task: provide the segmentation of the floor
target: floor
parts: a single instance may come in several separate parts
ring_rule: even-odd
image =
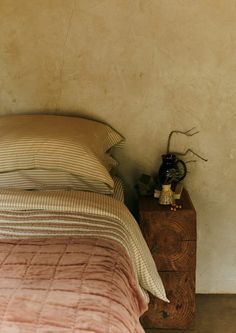
[[[236,295],[197,295],[197,301],[196,322],[194,330],[174,330],[152,329],[148,329],[144,332],[149,333],[185,333],[189,332],[194,333],[236,333]]]

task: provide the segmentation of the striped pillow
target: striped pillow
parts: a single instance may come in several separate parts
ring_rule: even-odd
[[[122,179],[117,176],[113,176],[114,184],[114,189],[113,198],[119,201],[124,202],[125,198],[124,200],[124,185]]]
[[[55,171],[39,169],[33,170],[18,170],[10,172],[0,173],[0,188],[10,189],[29,190],[74,190],[87,191],[99,193],[107,195],[112,195],[116,199],[123,202],[124,200],[123,184],[120,178],[114,176],[112,177],[114,184],[114,189],[109,188],[107,185],[102,182],[91,181],[89,178],[87,179],[61,171]]]
[[[0,149],[1,153],[0,164],[0,169],[1,177],[7,179],[11,173],[27,171],[30,178],[30,171],[32,176],[38,172],[44,173],[44,177],[48,178],[49,185],[53,180],[49,178],[55,175],[64,179],[66,173],[68,183],[64,182],[65,187],[72,186],[76,179],[85,183],[94,184],[100,193],[111,193],[114,187],[114,183],[109,172],[117,163],[111,156],[109,152],[112,147],[123,140],[121,136],[109,126],[102,123],[82,118],[50,115],[22,115],[18,116],[4,116],[0,117]]]
[[[8,172],[0,173],[0,188],[7,188],[29,190],[72,190],[89,191],[104,194],[113,194],[114,189],[103,182],[86,177],[82,177],[62,171],[41,169],[32,169],[28,170],[19,170]],[[115,182],[114,185],[115,188]]]

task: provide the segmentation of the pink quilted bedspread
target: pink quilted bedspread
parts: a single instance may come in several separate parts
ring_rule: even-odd
[[[67,333],[71,332],[80,333],[139,333],[144,332],[139,322],[139,317],[148,308],[138,286],[135,278],[130,259],[124,249],[117,243],[113,241],[99,238],[83,237],[68,237],[58,238],[15,240],[0,240],[0,333]]]

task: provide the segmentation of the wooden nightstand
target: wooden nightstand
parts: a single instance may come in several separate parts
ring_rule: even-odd
[[[189,196],[185,189],[182,194],[181,199],[176,202],[182,205],[182,209],[175,211],[171,211],[169,206],[163,206],[159,205],[158,200],[151,197],[140,197],[139,202],[140,227],[153,256],[158,270],[163,281],[170,304],[166,303],[156,298],[151,296],[151,301],[149,305],[149,310],[143,315],[142,320],[144,328],[161,328],[188,329],[194,327],[195,303],[195,281],[196,259],[196,212]]]

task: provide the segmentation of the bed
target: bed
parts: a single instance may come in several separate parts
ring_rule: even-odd
[[[77,333],[144,333],[138,319],[147,309],[150,292],[164,301],[168,302],[163,285],[137,223],[123,203],[122,185],[118,178],[111,176],[111,171],[117,163],[112,156],[111,149],[122,141],[122,137],[107,125],[81,118],[54,116],[36,115],[32,116],[13,116],[0,118],[0,124],[2,160],[0,162],[0,332]]]

